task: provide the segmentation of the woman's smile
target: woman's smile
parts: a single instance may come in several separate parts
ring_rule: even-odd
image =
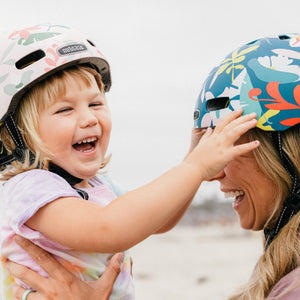
[[[240,190],[236,190],[234,191],[224,192],[225,199],[226,198],[234,198],[234,200],[232,204],[233,209],[238,210],[239,207],[244,198],[245,194],[244,191]]]
[[[239,218],[241,227],[245,229],[260,230],[263,228],[270,216],[274,203],[276,188],[275,184],[261,171],[252,151],[247,154],[239,157],[228,163],[224,170],[215,176],[212,180],[219,180],[221,189],[226,198],[235,198],[232,205]],[[247,134],[246,134],[241,137],[237,143],[241,144],[246,142],[249,140]]]

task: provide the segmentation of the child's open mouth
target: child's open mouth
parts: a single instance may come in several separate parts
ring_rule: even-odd
[[[73,145],[73,148],[77,151],[83,152],[85,153],[93,151],[95,148],[96,141],[99,140],[95,137],[91,138],[88,138],[81,141]]]

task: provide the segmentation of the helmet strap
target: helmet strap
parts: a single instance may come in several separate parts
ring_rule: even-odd
[[[282,228],[287,224],[294,214],[295,215],[300,209],[300,185],[295,166],[294,165],[285,152],[282,148],[282,144],[281,135],[280,131],[275,131],[271,133],[274,145],[280,156],[283,165],[290,177],[293,183],[293,185],[290,193],[285,200],[281,212],[274,228],[270,229],[265,229],[264,232],[266,240],[265,251]]]
[[[19,131],[17,127],[11,114],[5,119],[4,124],[8,131],[16,146],[15,148],[10,155],[7,154],[7,150],[4,147],[1,141],[0,142],[0,146],[2,146],[0,157],[0,167],[4,167],[9,164],[13,161],[17,160],[23,162],[25,157],[25,151],[26,149],[25,144]]]
[[[7,154],[7,151],[0,140],[0,147],[2,146],[0,157],[0,170],[4,168],[12,162],[16,160],[23,162],[25,158],[25,153],[26,147],[19,130],[18,129],[11,114],[5,119],[4,123],[8,131],[16,146],[10,155]],[[88,195],[85,191],[75,188],[74,186],[82,181],[82,179],[76,177],[70,174],[66,171],[54,164],[50,162],[48,170],[55,173],[65,179],[79,194],[83,199],[88,199]],[[32,152],[30,152],[30,159],[33,163],[34,159],[34,156]]]
[[[84,200],[88,200],[89,197],[87,192],[83,190],[79,189],[75,187],[74,186],[82,181],[83,179],[76,177],[72,175],[65,170],[55,164],[51,162],[49,162],[48,171],[52,172],[58,175],[66,180],[78,193]]]
[[[73,186],[81,182],[84,179],[78,178],[72,175],[60,167],[55,164],[51,162],[49,162],[48,170],[60,176],[66,180],[71,186]]]

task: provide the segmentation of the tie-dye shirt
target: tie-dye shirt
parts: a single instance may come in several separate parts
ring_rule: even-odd
[[[52,254],[69,270],[85,281],[89,281],[98,279],[104,271],[112,254],[92,253],[85,253],[71,249],[53,241],[41,233],[31,229],[25,225],[26,221],[32,217],[40,208],[54,200],[63,197],[79,197],[78,193],[61,177],[53,173],[43,170],[32,170],[17,175],[10,179],[6,182],[3,189],[4,207],[4,214],[2,222],[2,239],[1,254],[2,260],[9,259],[26,266],[44,276],[48,276],[46,272],[23,250],[13,241],[13,235],[18,234],[30,240]],[[110,299],[115,299],[130,300],[134,299],[134,288],[131,273],[130,259],[128,251],[124,251],[124,259],[121,268],[121,272],[115,283],[113,291]],[[102,178],[94,177],[88,181],[93,188],[84,189],[89,195],[89,200],[102,206],[106,206],[117,197],[108,182]],[[7,300],[14,299],[12,293],[11,287],[14,281],[14,279],[5,268],[4,264],[2,264],[2,287],[1,291],[2,295],[2,300]],[[24,288],[31,288],[22,283]],[[53,226],[59,226],[59,224],[53,224]]]

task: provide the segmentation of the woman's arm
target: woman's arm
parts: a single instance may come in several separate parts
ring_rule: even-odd
[[[120,253],[114,255],[110,261],[103,275],[97,281],[89,282],[82,281],[63,267],[60,263],[49,254],[37,246],[26,240],[16,235],[15,240],[23,249],[27,251],[34,260],[50,275],[47,279],[42,276],[21,265],[8,261],[5,265],[13,276],[21,280],[37,291],[34,293],[30,293],[26,299],[31,300],[37,299],[40,300],[84,300],[88,299],[103,300],[109,299],[114,283],[120,272],[120,266],[122,259],[122,254]],[[21,300],[25,290],[19,286],[15,285],[14,288],[14,295],[16,299]]]
[[[150,235],[160,230],[173,216],[177,216],[187,207],[203,180],[207,180],[223,169],[225,165],[235,157],[252,150],[258,146],[257,142],[252,142],[241,145],[234,145],[236,140],[256,124],[255,115],[247,115],[240,117],[241,112],[235,111],[221,121],[214,131],[208,130],[195,148],[185,159],[182,163],[168,171],[152,182],[121,196],[105,207],[77,198],[61,198],[43,207],[30,219],[25,223],[30,227],[41,232],[50,238],[68,247],[86,252],[90,251],[106,253],[123,251],[142,241]]]

